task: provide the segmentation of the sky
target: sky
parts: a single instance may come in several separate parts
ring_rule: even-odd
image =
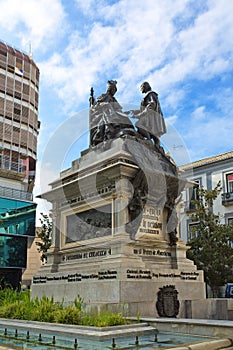
[[[142,97],[139,87],[143,81],[148,81],[154,91],[158,93],[160,102],[169,132],[161,137],[161,143],[178,165],[183,164],[232,150],[233,111],[233,1],[227,0],[42,0],[0,0],[0,39],[27,53],[32,53],[34,61],[40,69],[39,118],[41,125],[38,142],[38,162],[35,195],[46,191],[50,182],[58,177],[61,170],[70,167],[72,160],[80,157],[80,151],[89,147],[88,132],[88,113],[90,89],[93,85],[96,97],[106,91],[106,84],[109,79],[117,80],[118,91],[115,97],[124,108],[139,107]]]

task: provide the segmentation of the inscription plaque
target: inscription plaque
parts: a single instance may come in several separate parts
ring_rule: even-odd
[[[160,235],[162,232],[163,227],[162,220],[162,210],[159,208],[157,208],[149,206],[145,206],[143,210],[142,218],[141,223],[139,227],[139,233],[145,233],[149,234]]]

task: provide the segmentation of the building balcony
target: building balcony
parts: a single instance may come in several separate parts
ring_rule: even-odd
[[[26,174],[22,172],[12,171],[14,170],[5,169],[0,167],[0,178],[2,177],[4,178],[11,179],[19,181],[23,181],[26,175]]]
[[[227,206],[233,205],[233,192],[228,192],[224,193],[220,196],[222,196],[222,205]]]
[[[197,209],[197,204],[195,204],[189,201],[184,201],[184,212],[187,212],[185,213],[190,214],[196,211]]]
[[[32,201],[33,199],[32,193],[31,193],[24,191],[16,189],[0,186],[0,197],[3,197],[13,199],[17,199],[21,200]]]

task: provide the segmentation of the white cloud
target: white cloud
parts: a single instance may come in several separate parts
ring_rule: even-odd
[[[216,105],[220,111],[221,115],[224,115],[229,117],[229,119],[233,119],[233,108],[232,110],[233,102],[233,91],[232,87],[227,87],[222,89],[220,87],[217,91],[213,91],[212,95],[210,95],[211,100],[214,101],[215,101]]]
[[[47,136],[47,144],[44,148],[40,159],[37,163],[37,173],[34,194],[36,196],[44,193],[51,189],[49,184],[59,178],[61,171],[70,166],[72,160],[74,160],[74,155],[69,159],[71,151],[74,151],[77,159],[79,156],[79,150],[83,149],[83,145],[80,147],[76,146],[82,141],[83,136],[86,136],[88,129],[87,120],[88,122],[88,110],[79,113],[67,119],[55,129],[53,134]],[[35,200],[38,204],[37,213],[44,212],[48,213],[51,208],[51,204],[45,200],[35,198]],[[39,214],[37,217],[37,226],[39,223]],[[67,166],[67,159],[69,160],[69,164]]]
[[[233,8],[233,3],[226,0],[219,1],[213,0],[215,1],[208,1],[209,10],[201,14],[196,19],[193,26],[185,30],[183,30],[179,33],[180,53],[183,58],[181,61],[187,64],[187,68],[191,69],[193,74],[197,74],[198,78],[210,78],[210,75],[214,75],[225,71],[231,67],[231,58],[233,54],[233,49],[231,41],[233,34],[232,14]]]
[[[184,139],[188,148],[191,150],[191,159],[196,160],[200,159],[208,155],[212,155],[219,154],[225,150],[232,150],[232,140],[233,118],[228,118],[227,116],[223,116],[207,114],[206,118],[201,121],[190,120],[189,127],[186,128],[186,134],[184,135]]]
[[[176,115],[171,116],[166,118],[165,117],[166,123],[170,123],[168,124],[173,125],[177,122],[178,118]]]
[[[40,213],[48,213],[51,209],[51,204],[45,200],[36,197],[39,195],[50,189],[48,185],[50,183],[56,179],[58,175],[55,171],[52,170],[52,167],[46,166],[43,163],[43,168],[41,167],[41,163],[39,160],[37,163],[37,172],[36,176],[35,187],[33,192],[34,196],[34,200],[37,204],[36,226],[40,226],[40,220],[39,222]],[[41,179],[43,178],[44,180]]]
[[[21,48],[28,50],[30,42],[33,49],[37,49],[44,50],[48,49],[51,40],[54,40],[59,32],[61,32],[64,25],[65,15],[62,4],[60,0],[23,0],[19,2],[18,0],[0,0],[0,28],[4,29],[5,32],[14,33],[20,40]]]
[[[167,104],[182,99],[185,93],[181,86],[175,93],[180,95],[179,99],[172,97],[175,85],[185,79],[193,77],[201,79],[206,79],[230,69],[232,60],[233,50],[230,39],[233,34],[233,26],[231,18],[233,3],[226,0],[195,3],[191,0],[169,0],[163,1],[147,0],[143,2],[137,2],[137,7],[134,0],[121,0],[112,4],[107,1],[88,1],[76,0],[72,15],[77,22],[85,20],[82,32],[76,29],[69,33],[68,18],[66,3],[59,0],[22,0],[19,7],[17,0],[0,0],[1,8],[0,25],[10,31],[17,31],[25,47],[31,40],[33,48],[48,49],[50,41],[62,36],[66,32],[66,39],[61,47],[47,59],[40,59],[38,63],[41,71],[41,78],[53,87],[58,95],[65,102],[66,107],[81,104],[86,101],[89,88],[94,83],[102,86],[103,79],[116,78],[123,90],[118,92],[119,96],[126,101],[132,102],[136,93],[136,86],[140,81],[148,79],[157,91],[164,94],[168,99]]]
[[[169,0],[162,2],[150,0],[139,3],[135,7],[135,2],[122,0],[110,5],[107,1],[95,2],[89,1],[84,5],[82,1],[76,1],[82,11],[88,11],[92,21],[87,23],[85,32],[74,32],[68,37],[66,49],[62,52],[57,53],[47,61],[40,63],[43,73],[55,88],[59,96],[71,106],[77,100],[81,103],[85,102],[89,88],[94,83],[98,85],[103,84],[103,77],[117,79],[122,90],[118,92],[118,96],[125,101],[133,102],[136,92],[136,84],[147,78],[155,88],[168,97],[168,106],[172,100],[179,101],[186,95],[182,87],[174,93],[181,98],[172,97],[174,85],[190,77],[205,79],[231,69],[232,45],[228,45],[229,39],[225,40],[226,28],[233,36],[233,26],[230,13],[233,5],[226,0],[221,0],[226,6],[220,5],[218,1],[209,1],[209,8],[205,7],[198,12],[192,11],[192,1],[179,0],[175,1]],[[185,23],[184,28],[176,25],[177,18]],[[101,76],[102,82],[98,81]],[[172,92],[167,94],[168,89]]]
[[[40,178],[41,184],[41,191],[44,192],[44,186],[48,184],[48,179],[47,172],[50,172],[58,177],[60,172],[63,168],[71,148],[73,148],[75,144],[82,141],[83,136],[85,136],[88,130],[88,110],[83,110],[85,111],[80,112],[67,119],[55,129],[53,133],[47,140],[47,144],[43,151],[40,163],[40,167],[43,171],[42,170]],[[77,149],[76,151],[76,159],[79,155]],[[47,171],[43,172],[47,169]]]
[[[83,102],[87,95],[87,90],[94,82],[98,82],[100,76],[106,76],[106,79],[112,78],[117,79],[122,87],[128,87],[124,91],[124,100],[131,100],[135,94],[135,80],[139,81],[162,63],[166,53],[167,46],[171,43],[174,30],[171,20],[184,9],[185,2],[177,0],[175,5],[173,1],[167,1],[162,6],[160,2],[156,8],[154,1],[147,1],[136,6],[134,1],[119,1],[113,5],[103,6],[103,2],[95,4],[92,14],[94,16],[92,26],[90,25],[88,34],[84,37],[82,32],[73,32],[69,39],[69,44],[63,53],[58,53],[48,61],[40,63],[40,65],[45,74],[58,88],[60,97],[67,101],[67,96],[71,105],[77,97],[80,102]],[[92,2],[86,5],[92,9]],[[151,12],[151,7],[155,9]]]
[[[167,108],[171,108],[173,110],[177,111],[177,107],[180,105],[183,100],[185,96],[185,90],[183,86],[180,88],[174,88],[167,87],[167,89],[165,90],[161,89],[162,94],[160,95],[162,96],[164,101],[163,106]],[[151,80],[149,77],[149,81]],[[163,107],[162,108],[163,110]]]
[[[199,121],[207,118],[206,109],[205,111],[205,106],[201,106],[197,108],[196,109],[195,111],[191,113],[191,117],[195,118],[193,119]]]
[[[96,7],[101,5],[102,6],[104,5],[106,1],[102,0],[98,0],[98,2],[95,0],[84,0],[86,1],[80,0],[75,0],[76,5],[86,14],[94,13],[94,9],[96,9]]]
[[[165,149],[166,152],[167,150],[172,158],[173,158],[177,165],[185,164],[190,162],[190,156],[189,151],[186,145],[182,136],[175,127],[175,123],[177,119],[176,115],[171,117],[167,118],[166,119],[167,133],[162,136],[161,139],[162,145]]]
[[[203,96],[203,100],[199,102],[197,97],[186,100],[193,88],[192,81],[206,81],[227,73],[232,69],[231,65],[233,53],[233,48],[230,42],[233,34],[233,25],[231,18],[233,4],[227,0],[218,1],[178,1],[168,0],[163,2],[151,0],[136,3],[132,0],[122,0],[111,4],[107,1],[89,1],[84,4],[81,0],[76,1],[78,12],[76,13],[78,20],[84,13],[85,21],[85,27],[83,31],[76,29],[67,37],[67,44],[63,51],[59,50],[48,59],[40,63],[42,79],[55,90],[59,97],[63,101],[66,109],[79,110],[81,105],[88,106],[88,96],[90,87],[94,86],[96,96],[103,92],[103,85],[109,79],[116,79],[118,83],[117,99],[122,103],[133,103],[139,105],[141,97],[138,87],[140,82],[147,80],[151,83],[152,88],[158,91],[163,111],[169,111],[170,115],[175,114],[176,118],[171,119],[173,126],[180,127],[193,156],[202,155],[209,149],[215,149],[212,135],[217,134],[214,130],[209,133],[212,124],[208,121],[213,119],[213,125],[217,127],[217,118],[222,117],[224,123],[228,123],[230,109],[225,106],[233,105],[230,92],[221,100],[217,91],[212,91],[212,95],[205,96],[205,89],[199,93]],[[214,104],[214,109],[222,103],[225,107],[218,117],[207,113],[210,103]],[[184,147],[183,143],[177,141],[177,145],[169,144],[177,152],[182,153],[180,143]],[[225,147],[232,147],[224,136],[222,141]],[[187,106],[190,110],[195,107],[193,114],[187,115]],[[228,135],[227,128],[224,132]]]
[[[208,107],[207,102],[214,102],[217,107],[224,104],[221,115],[225,123],[232,117],[231,110],[232,101],[230,92],[224,95],[224,100],[219,98],[219,92],[213,91],[211,96],[206,96],[206,101],[195,101],[195,111],[193,115],[183,115],[184,105],[194,104],[193,99],[185,100],[193,87],[192,81],[207,81],[218,76],[225,77],[232,69],[233,48],[231,43],[233,35],[233,24],[232,20],[233,2],[228,0],[175,0],[146,0],[135,5],[135,0],[108,1],[76,0],[72,4],[59,0],[22,0],[19,7],[17,0],[0,0],[1,9],[0,18],[0,26],[10,32],[16,32],[24,44],[31,39],[33,47],[38,47],[37,52],[48,50],[46,55],[40,55],[37,63],[41,72],[41,82],[51,94],[55,92],[67,111],[79,110],[83,106],[88,107],[89,87],[94,86],[96,95],[102,93],[107,79],[118,79],[118,100],[139,105],[141,97],[138,86],[141,81],[148,80],[157,92],[162,103],[162,109],[169,110],[168,114],[178,116],[172,121],[176,126],[186,118],[192,119],[192,125],[198,122],[203,126],[211,116],[207,115]],[[61,37],[65,39],[60,46],[56,46],[56,42]],[[181,126],[185,133],[189,125]],[[50,42],[53,46],[53,50],[49,51]],[[205,97],[205,90],[201,92]]]

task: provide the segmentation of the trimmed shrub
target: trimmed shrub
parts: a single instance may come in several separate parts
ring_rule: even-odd
[[[79,295],[75,300],[73,305],[66,306],[62,303],[54,302],[54,298],[49,298],[44,295],[41,299],[35,298],[30,300],[30,291],[23,292],[19,292],[9,289],[0,290],[0,317],[4,318],[29,320],[36,321],[80,325],[101,327],[119,325],[128,324],[126,317],[119,312],[115,313],[104,310],[99,312],[87,312],[83,310],[84,301]]]

